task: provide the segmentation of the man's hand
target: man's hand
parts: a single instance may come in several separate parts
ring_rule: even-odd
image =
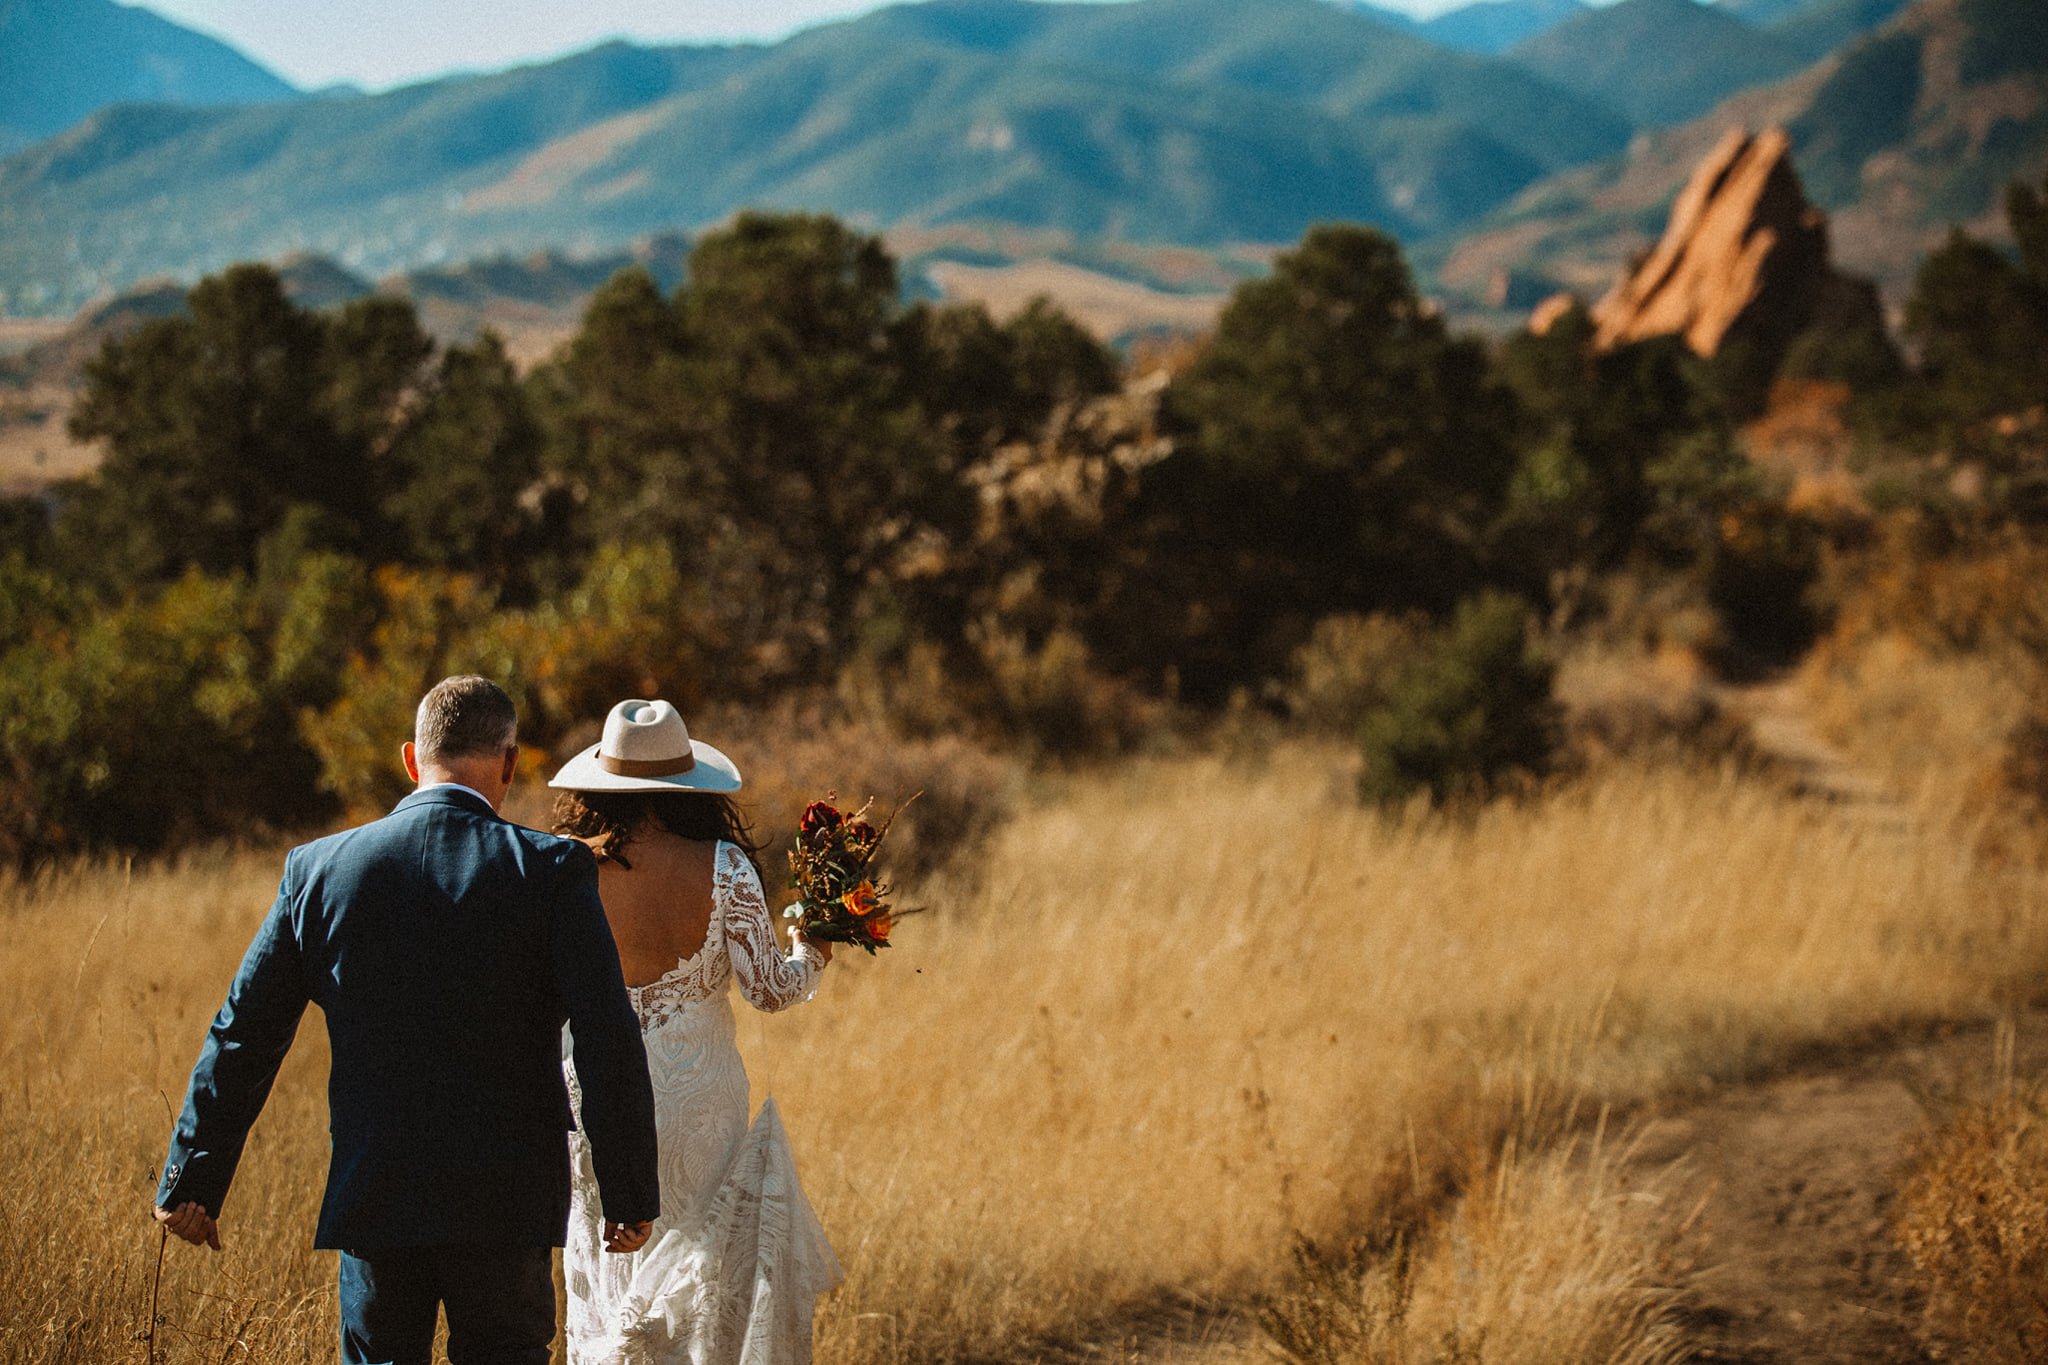
[[[194,1245],[206,1245],[218,1252],[222,1247],[217,1220],[206,1212],[205,1208],[197,1202],[185,1202],[172,1211],[159,1207],[154,1210],[155,1220],[169,1232]]]
[[[622,1224],[609,1221],[604,1223],[603,1240],[605,1250],[610,1253],[625,1254],[636,1252],[644,1246],[651,1235],[652,1222]]]

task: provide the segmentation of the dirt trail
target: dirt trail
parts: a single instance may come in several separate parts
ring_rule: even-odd
[[[1762,1365],[1850,1362],[1893,1365],[1931,1361],[1915,1334],[1920,1304],[1905,1261],[1890,1237],[1893,1193],[1914,1137],[1927,1127],[1930,1098],[1982,1092],[1991,1084],[1994,1046],[1990,1030],[1978,1027],[1847,1045],[1806,1058],[1784,1074],[1646,1117],[1633,1162],[1646,1178],[1666,1179],[1674,1164],[1699,1204],[1683,1265],[1692,1293],[1688,1332],[1696,1359]],[[1779,680],[1721,690],[1722,707],[1744,722],[1757,748],[1781,765],[1801,792],[1840,806],[1845,817],[1904,832],[1912,826],[1907,806],[1821,734],[1795,682]],[[1260,1335],[1242,1306],[1184,1304],[1133,1315],[1062,1349],[1028,1353],[1034,1360],[1142,1362],[1146,1365],[1219,1365],[1251,1359]],[[2019,1022],[2015,1061],[2022,1076],[2048,1068],[2048,1014]]]
[[[1820,1057],[1789,1075],[1744,1087],[1649,1122],[1636,1160],[1647,1173],[1675,1162],[1706,1194],[1696,1238],[1691,1244],[1692,1338],[1700,1359],[1762,1365],[1796,1362],[1874,1362],[1883,1365],[1930,1360],[1914,1337],[1920,1302],[1905,1261],[1890,1240],[1893,1191],[1914,1137],[1927,1127],[1927,1098],[1979,1092],[1992,1082],[1993,1044],[1989,1030],[1974,1028],[1857,1053]],[[2019,1064],[2038,1068],[2048,1055],[2048,1029],[2035,1019],[2021,1029]]]
[[[1637,1160],[1648,1170],[1676,1162],[1705,1188],[1697,1239],[1692,1245],[1693,1340],[1701,1359],[1748,1362],[1915,1362],[1928,1359],[1913,1333],[1919,1305],[1906,1262],[1890,1241],[1891,1200],[1912,1139],[1927,1126],[1922,1096],[1954,1092],[1990,1068],[1991,1044],[1984,1030],[1972,1030],[1930,1039],[1837,1050],[1771,1080],[1744,1086],[1649,1121]],[[1822,734],[1796,681],[1788,678],[1722,691],[1721,705],[1745,724],[1754,746],[1786,769],[1799,791],[1840,806],[1847,817],[1904,832],[1912,822],[1904,803]]]
[[[1717,690],[1716,700],[1725,711],[1743,723],[1755,748],[1778,763],[1791,775],[1796,789],[1807,795],[1844,806],[1857,818],[1904,829],[1911,818],[1897,795],[1822,734],[1798,681],[1788,677],[1745,686],[1725,686]]]

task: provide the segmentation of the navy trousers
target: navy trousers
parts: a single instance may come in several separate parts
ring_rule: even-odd
[[[341,1252],[339,1282],[342,1365],[430,1365],[438,1313],[445,1307],[449,1331],[447,1346],[450,1365],[548,1365],[556,1323],[551,1248],[460,1245]]]

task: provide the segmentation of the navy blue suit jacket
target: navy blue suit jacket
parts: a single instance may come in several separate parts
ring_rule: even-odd
[[[464,1242],[546,1246],[563,1243],[569,1204],[567,1133],[573,1124],[561,1067],[561,1027],[570,1021],[586,1131],[607,1219],[653,1221],[660,1212],[653,1102],[641,1037],[597,890],[596,863],[584,845],[505,822],[480,798],[454,787],[415,792],[379,821],[291,850],[276,902],[254,938],[196,1063],[157,1193],[159,1207],[196,1200],[217,1217],[248,1136],[309,1001],[320,1006],[329,1031],[332,1159],[314,1245],[352,1249]]]

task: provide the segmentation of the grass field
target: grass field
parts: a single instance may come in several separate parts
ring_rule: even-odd
[[[1628,1105],[1768,1070],[1798,1049],[1924,1019],[1989,1017],[2048,959],[2048,874],[1978,861],[1956,839],[1857,824],[1731,770],[1615,767],[1543,796],[1461,817],[1381,818],[1354,805],[1341,751],[1290,747],[1253,764],[1216,758],[1153,759],[1061,782],[904,899],[933,906],[878,960],[837,960],[817,1001],[788,1015],[741,1021],[756,1096],[777,1095],[812,1197],[850,1272],[818,1319],[822,1362],[1020,1358],[1169,1290],[1240,1299],[1300,1287],[1293,1249],[1401,1226],[1420,1238],[1403,1321],[1385,1320],[1370,1277],[1350,1306],[1362,1353],[1375,1332],[1476,1344],[1469,1360],[1668,1359],[1675,1339],[1654,1251],[1684,1210],[1609,1199],[1594,1145],[1624,1142]],[[0,888],[0,1111],[0,1359],[28,1362],[137,1360],[157,1239],[145,1218],[153,1171],[202,1030],[274,888],[279,857],[271,851],[202,856],[161,868],[69,867]],[[225,1254],[173,1247],[162,1291],[172,1361],[332,1359],[332,1260],[307,1248],[325,1160],[322,1029],[310,1022],[256,1131],[224,1219]]]

